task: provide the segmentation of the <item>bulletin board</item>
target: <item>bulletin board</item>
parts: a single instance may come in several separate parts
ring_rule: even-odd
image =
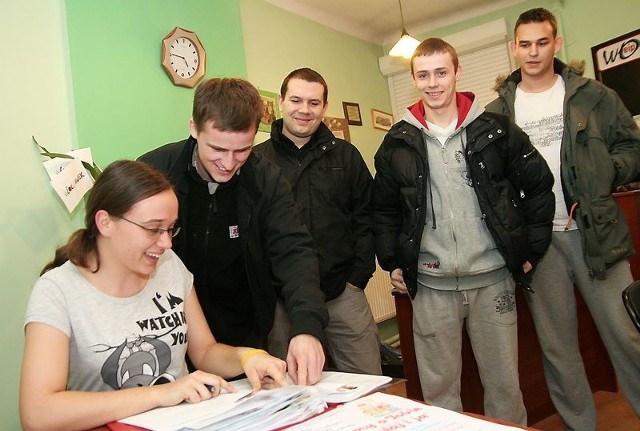
[[[640,115],[640,29],[633,31],[597,45],[591,48],[596,79],[616,91],[632,115],[636,116]]]

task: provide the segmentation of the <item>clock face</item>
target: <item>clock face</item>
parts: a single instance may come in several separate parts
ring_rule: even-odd
[[[170,33],[163,38],[162,43],[162,66],[174,85],[192,88],[196,85],[205,74],[206,70],[206,51],[195,33],[176,26]]]
[[[185,37],[177,37],[171,44],[169,49],[170,61],[171,66],[177,75],[185,79],[192,77],[198,69],[199,65],[199,55],[195,45],[191,40]]]

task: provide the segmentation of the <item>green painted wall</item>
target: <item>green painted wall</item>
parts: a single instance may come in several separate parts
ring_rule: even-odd
[[[247,77],[238,0],[183,0],[179,2],[168,0],[140,1],[115,0],[103,1],[67,0],[66,5],[74,98],[77,115],[78,143],[83,146],[91,146],[96,160],[101,167],[118,158],[133,158],[161,144],[185,138],[188,134],[188,120],[191,114],[193,89],[173,85],[161,65],[161,40],[176,26],[195,31],[207,51],[206,75],[204,79],[219,76],[234,76]]]
[[[70,215],[52,192],[31,139],[32,135],[51,150],[64,151],[90,145],[101,167],[118,158],[134,157],[161,144],[186,137],[193,90],[173,86],[160,65],[161,40],[175,25],[197,31],[207,51],[207,76],[242,76],[269,91],[277,91],[285,75],[294,68],[308,66],[316,69],[326,77],[330,90],[328,115],[341,117],[343,100],[360,103],[364,126],[351,126],[352,139],[370,165],[384,132],[371,129],[370,108],[390,110],[386,80],[379,73],[376,59],[388,50],[339,33],[282,11],[261,0],[184,0],[178,3],[165,0],[110,1],[68,0],[0,0],[0,38],[15,41],[11,50],[3,51],[3,65],[26,65],[0,68],[0,126],[4,165],[0,173],[2,205],[0,209],[0,272],[3,281],[0,290],[0,345],[4,346],[0,377],[0,430],[20,430],[17,411],[18,384],[23,342],[22,320],[33,281],[56,247],[82,222],[81,209]],[[566,41],[563,58],[584,58],[591,71],[590,46],[638,28],[637,20],[640,4],[635,0],[598,0],[526,1],[518,5],[422,36],[443,36],[505,16],[510,31],[520,11],[541,5],[560,13],[561,29]],[[257,141],[267,138],[261,133]]]

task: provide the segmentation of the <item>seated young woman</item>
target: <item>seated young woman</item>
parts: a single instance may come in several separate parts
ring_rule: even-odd
[[[234,387],[224,379],[245,373],[253,388],[286,386],[286,363],[260,350],[217,343],[207,324],[192,285],[193,277],[171,249],[172,239],[178,232],[178,201],[170,183],[162,174],[144,163],[132,161],[118,161],[109,165],[95,182],[86,202],[85,228],[72,234],[66,245],[57,250],[55,259],[44,268],[32,291],[26,315],[24,352],[20,389],[20,416],[24,430],[85,429],[94,427],[157,407],[174,405],[183,402],[195,403],[215,397],[222,391],[234,392]],[[186,353],[198,371],[189,374],[186,363]]]

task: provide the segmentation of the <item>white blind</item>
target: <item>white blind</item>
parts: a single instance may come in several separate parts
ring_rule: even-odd
[[[472,91],[478,98],[481,106],[484,106],[493,100],[497,95],[493,89],[496,83],[496,78],[501,75],[507,76],[510,72],[509,54],[506,42],[470,52],[460,56],[460,63],[462,70],[461,78],[458,82],[457,87],[458,91]]]
[[[457,84],[457,91],[470,91],[476,94],[481,106],[485,106],[497,96],[493,89],[496,83],[496,78],[501,75],[507,76],[511,70],[507,42],[505,40],[464,53],[459,55],[459,60],[462,70],[461,78]],[[393,112],[395,121],[400,120],[406,108],[418,100],[419,96],[415,89],[411,77],[409,70],[392,75],[388,80]]]
[[[406,108],[418,100],[419,96],[413,84],[411,77],[410,71],[403,71],[403,72],[393,75],[388,78],[390,94],[392,105],[394,120],[395,122],[399,121],[402,117]]]

